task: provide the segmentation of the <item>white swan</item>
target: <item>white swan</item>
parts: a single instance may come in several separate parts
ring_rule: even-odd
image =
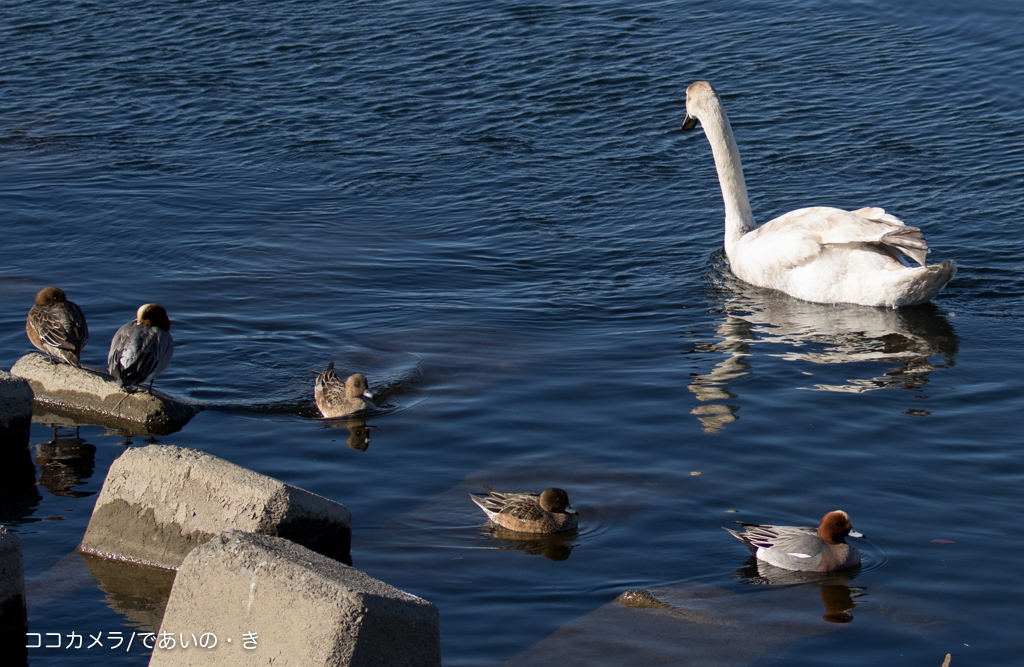
[[[739,153],[731,127],[716,91],[707,81],[698,81],[688,87],[686,93],[686,116],[681,129],[690,130],[700,122],[711,145],[725,204],[725,249],[733,273],[741,279],[757,286],[776,289],[803,300],[822,303],[848,303],[872,306],[897,307],[925,303],[941,290],[957,271],[952,260],[929,266],[924,265],[928,248],[920,230],[909,226],[880,208],[869,207],[850,212],[830,207],[814,207],[795,210],[756,228],[749,204]]]

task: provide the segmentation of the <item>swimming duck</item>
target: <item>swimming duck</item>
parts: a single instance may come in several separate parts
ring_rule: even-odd
[[[471,499],[479,506],[493,523],[508,530],[522,533],[549,534],[562,532],[576,529],[578,525],[578,513],[570,506],[567,492],[560,488],[549,488],[541,493],[509,493],[499,492],[489,486],[484,485],[488,495],[470,494]]]
[[[326,418],[345,417],[364,410],[370,410],[376,407],[372,401],[373,395],[369,390],[366,377],[361,374],[353,374],[344,382],[335,374],[333,361],[323,372],[318,373],[315,383],[315,402],[322,415]]]
[[[76,367],[80,367],[80,354],[88,339],[88,330],[84,314],[78,305],[66,299],[65,293],[60,288],[49,286],[38,292],[35,297],[35,303],[29,312],[26,321],[26,332],[30,341],[34,346],[47,354],[54,363],[61,361]]]
[[[774,526],[735,522],[744,527],[744,533],[722,527],[742,542],[754,553],[757,559],[786,570],[817,572],[828,572],[851,568],[860,564],[861,558],[856,548],[846,543],[844,537],[864,537],[853,530],[848,515],[842,511],[831,511],[823,517],[818,527]]]
[[[157,304],[145,304],[138,309],[136,319],[125,324],[119,328],[113,337],[108,355],[108,369],[120,387],[131,393],[137,385],[149,382],[149,390],[151,394],[153,381],[166,369],[173,355],[173,340],[169,332],[170,323],[166,310]]]
[[[686,115],[681,129],[692,130],[699,121],[712,148],[725,206],[725,250],[733,273],[747,283],[778,290],[805,301],[824,303],[849,303],[870,306],[898,307],[923,303],[935,296],[953,277],[957,269],[951,260],[925,266],[925,255],[930,251],[920,229],[908,226],[882,208],[868,207],[852,211],[828,207],[802,208],[780,216],[757,228],[751,213],[738,147],[718,94],[706,80],[691,83],[686,92]]]

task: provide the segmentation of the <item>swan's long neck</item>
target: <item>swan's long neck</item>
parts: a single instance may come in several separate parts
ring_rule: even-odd
[[[728,119],[720,103],[715,103],[699,120],[711,145],[722,192],[725,210],[725,246],[727,254],[731,254],[731,249],[745,233],[753,230],[756,226],[751,211],[744,179],[739,151]]]

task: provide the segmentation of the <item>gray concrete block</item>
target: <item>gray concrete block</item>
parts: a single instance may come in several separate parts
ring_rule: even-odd
[[[4,371],[0,371],[0,447],[28,446],[34,395],[33,390],[28,382],[22,378],[14,376]]]
[[[18,537],[0,525],[0,635],[25,635],[27,620],[25,598],[25,587],[21,546]]]
[[[166,633],[189,639],[190,647],[155,648],[150,663],[153,667],[219,665],[384,666],[434,666],[441,665],[439,615],[435,605],[373,578],[356,569],[324,557],[285,539],[234,531],[219,536],[188,554],[177,575],[158,637]],[[195,646],[190,635],[214,634],[218,642],[213,649]],[[245,638],[248,633],[255,648],[245,648]]]
[[[351,514],[344,505],[199,451],[167,445],[152,445],[141,448],[129,448],[111,465],[95,506],[81,546],[82,551],[104,557],[175,569],[192,549],[224,531],[234,529],[288,538],[317,552],[350,563]]]
[[[106,371],[87,367],[74,367],[67,364],[53,364],[43,354],[31,353],[19,359],[10,372],[29,381],[37,403],[59,407],[64,411],[74,411],[81,414],[83,421],[126,430],[131,435],[151,434],[158,435],[176,432],[195,415],[200,406],[170,396],[156,389],[151,394],[144,388],[130,394],[121,389]]]

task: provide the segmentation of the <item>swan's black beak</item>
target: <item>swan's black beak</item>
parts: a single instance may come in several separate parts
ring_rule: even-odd
[[[689,131],[693,129],[697,126],[698,120],[688,114],[687,113],[682,124],[682,131]]]

